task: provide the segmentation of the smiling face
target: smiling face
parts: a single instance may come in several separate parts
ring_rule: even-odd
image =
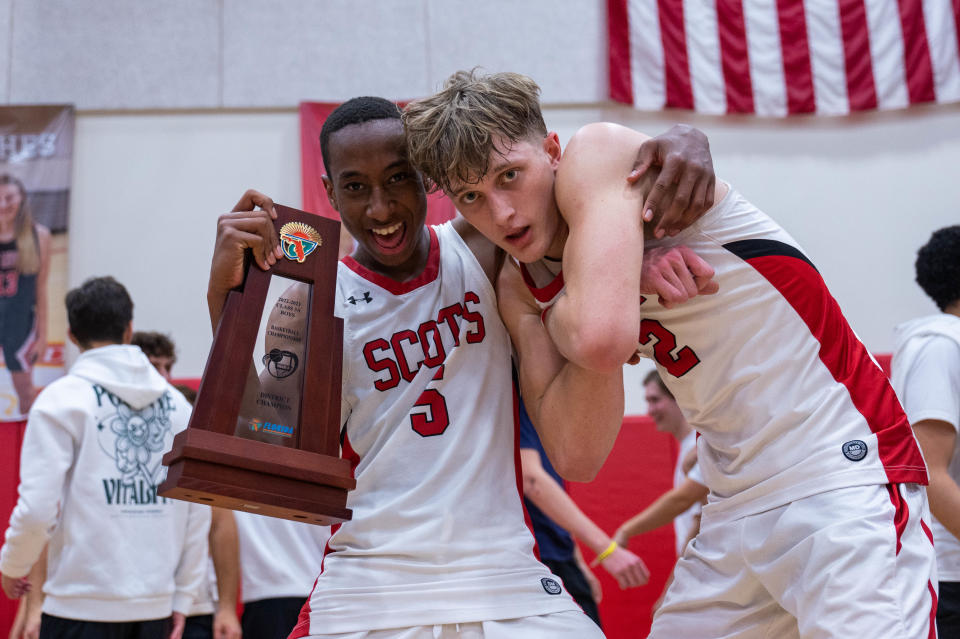
[[[328,146],[330,176],[322,177],[331,205],[340,213],[342,222],[358,243],[352,257],[365,267],[401,281],[419,273],[425,265],[429,246],[429,237],[424,225],[426,217],[426,195],[421,176],[408,162],[402,125],[399,119],[378,119],[346,126],[330,135]]]
[[[561,152],[559,141],[554,132],[541,139],[533,138],[509,143],[501,141],[491,153],[488,172],[477,182],[453,182],[449,194],[462,215],[484,235],[521,262],[534,262],[546,256],[561,258],[567,228],[558,211],[554,195],[555,172],[559,164]]]
[[[648,413],[655,423],[658,431],[670,433],[676,435],[682,431],[686,423],[685,419],[675,399],[665,392],[656,381],[645,383],[645,397],[648,407]]]

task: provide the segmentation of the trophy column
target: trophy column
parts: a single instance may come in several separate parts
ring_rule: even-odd
[[[175,437],[172,450],[162,458],[170,470],[158,492],[163,496],[326,526],[349,519],[352,513],[346,506],[347,491],[356,487],[348,461],[339,457],[340,401],[342,354],[342,320],[333,316],[339,223],[277,204],[277,225],[285,257],[266,273],[249,264],[243,285],[229,294],[201,382],[196,404],[188,428]]]

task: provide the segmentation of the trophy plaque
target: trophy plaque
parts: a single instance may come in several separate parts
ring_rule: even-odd
[[[346,504],[347,492],[356,486],[349,461],[339,457],[340,406],[343,320],[333,316],[340,223],[276,204],[278,231],[284,256],[266,273],[248,261],[243,285],[229,293],[215,335],[188,428],[175,436],[171,451],[162,458],[169,471],[159,490],[161,496],[326,526],[352,518]]]

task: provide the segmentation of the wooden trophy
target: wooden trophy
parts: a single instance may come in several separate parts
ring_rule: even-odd
[[[159,490],[159,495],[237,510],[328,526],[351,518],[351,510],[346,507],[347,492],[356,486],[349,462],[339,457],[340,404],[343,321],[333,316],[340,224],[334,221],[277,204],[277,227],[285,256],[266,273],[248,261],[243,286],[229,293],[207,362],[189,427],[175,436],[172,448],[162,459],[169,471]]]

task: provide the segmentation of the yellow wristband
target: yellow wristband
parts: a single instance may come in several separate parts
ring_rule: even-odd
[[[598,564],[603,561],[616,551],[619,546],[616,541],[611,541],[608,547],[595,558],[594,563]]]

